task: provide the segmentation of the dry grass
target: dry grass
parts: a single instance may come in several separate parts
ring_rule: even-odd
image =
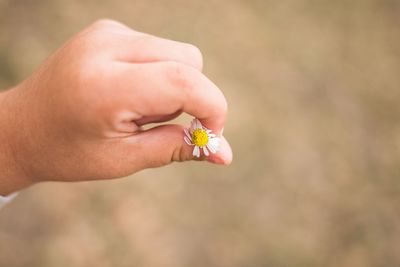
[[[232,167],[224,168],[195,163],[175,164],[162,169],[148,170],[122,180],[94,183],[37,185],[23,193],[0,213],[0,266],[97,266],[195,267],[306,266],[400,266],[400,85],[400,2],[393,0],[314,1],[310,0],[194,1],[173,0],[127,1],[82,1],[74,0],[40,1],[0,0],[0,86],[5,88],[23,79],[50,53],[72,34],[100,16],[121,20],[135,29],[199,45],[205,56],[205,71],[224,91],[230,105],[230,118],[225,132],[234,149],[235,157]]]

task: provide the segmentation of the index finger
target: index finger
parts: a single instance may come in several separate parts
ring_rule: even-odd
[[[127,108],[132,108],[143,117],[150,116],[171,114],[180,110],[189,114],[199,119],[204,126],[217,132],[221,131],[225,124],[227,112],[227,102],[221,90],[201,72],[194,68],[181,63],[164,61],[144,64],[132,64],[117,62],[118,66],[113,81],[113,87],[117,87],[119,97],[125,97]]]

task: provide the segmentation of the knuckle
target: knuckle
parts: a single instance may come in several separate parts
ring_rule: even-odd
[[[106,18],[102,18],[95,21],[91,24],[91,28],[99,29],[103,28],[107,28],[111,26],[117,26],[121,25],[120,23],[114,20]]]
[[[170,80],[172,84],[180,88],[191,89],[194,87],[194,80],[193,75],[191,69],[187,66],[181,63],[173,62],[171,62],[169,68],[168,66],[169,71],[168,75]]]
[[[99,54],[105,51],[104,47],[105,48],[113,46],[108,46],[114,41],[113,33],[119,28],[123,25],[116,21],[108,19],[99,19],[94,22],[87,28],[79,34],[77,36],[74,40],[73,44],[76,45],[86,52],[89,52],[89,54]]]
[[[90,24],[88,28],[84,31],[85,35],[94,36],[96,36],[104,34],[104,32],[111,33],[116,31],[119,30],[123,31],[129,28],[123,24],[117,21],[110,19],[102,18],[104,19],[99,19]]]
[[[107,39],[109,39],[106,28],[100,24],[96,21],[81,33],[77,35],[74,39],[72,43],[73,45],[78,47],[80,52],[82,50],[86,52],[89,51],[95,51],[95,50],[99,45],[104,43]]]
[[[172,155],[170,161],[173,162],[180,162],[184,161],[184,156],[182,155],[184,155],[182,147],[177,147],[173,149]]]
[[[188,53],[191,61],[196,68],[201,69],[202,69],[203,65],[203,56],[201,51],[197,46],[190,44],[186,44]]]
[[[170,162],[181,162],[188,161],[193,159],[193,157],[190,151],[182,145],[180,146],[178,146],[173,150]]]

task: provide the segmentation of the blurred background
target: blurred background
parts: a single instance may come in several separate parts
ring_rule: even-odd
[[[218,167],[203,163],[176,163],[164,168],[147,170],[121,180],[71,184],[49,183],[37,185],[24,191],[10,204],[0,211],[0,266],[77,266],[218,267],[276,266],[280,267],[325,266],[400,266],[400,2],[396,0],[257,0],[243,1],[129,0],[100,1],[58,0],[0,0],[0,88],[5,89],[23,80],[51,53],[71,36],[98,18],[106,17],[118,20],[139,31],[194,44],[201,48],[205,58],[205,73],[225,92],[230,108],[225,134],[234,149],[234,163],[228,167]]]

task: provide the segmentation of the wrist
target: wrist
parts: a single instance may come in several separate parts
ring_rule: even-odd
[[[4,197],[31,185],[32,183],[24,172],[22,164],[18,159],[18,151],[15,146],[15,139],[18,133],[18,124],[17,111],[13,109],[13,102],[14,97],[11,97],[11,93],[14,89],[3,92],[0,92],[0,166],[0,195]]]

